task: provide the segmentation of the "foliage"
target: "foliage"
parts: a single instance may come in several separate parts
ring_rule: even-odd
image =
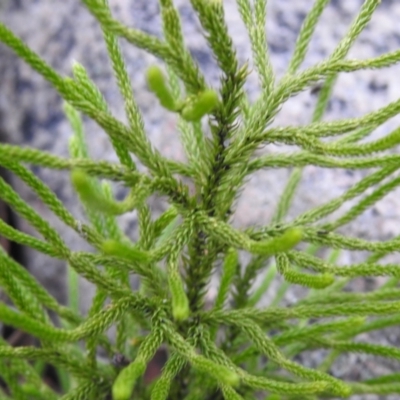
[[[278,82],[269,60],[266,36],[266,0],[236,0],[248,34],[262,94],[251,104],[244,89],[250,67],[240,64],[226,26],[222,0],[190,0],[221,72],[220,88],[210,88],[184,43],[179,16],[172,0],[159,0],[164,34],[162,39],[126,26],[113,18],[106,0],[82,0],[102,27],[109,55],[125,106],[127,125],[113,117],[104,98],[81,64],[73,64],[73,77],[62,77],[5,26],[0,24],[0,40],[52,84],[65,101],[65,111],[73,131],[68,159],[30,148],[0,144],[0,165],[21,178],[68,228],[74,230],[95,249],[91,252],[76,252],[70,249],[56,230],[18,195],[6,182],[0,179],[0,198],[35,228],[42,238],[32,237],[0,220],[0,235],[67,263],[71,296],[69,307],[60,305],[22,266],[0,250],[0,284],[13,305],[0,304],[0,321],[37,337],[40,347],[12,347],[4,341],[0,343],[0,374],[11,394],[1,393],[1,398],[26,399],[153,399],[313,399],[332,396],[345,398],[357,393],[400,393],[398,373],[361,382],[343,382],[328,372],[339,354],[350,352],[400,359],[398,348],[357,341],[359,334],[399,324],[399,265],[378,263],[385,255],[400,250],[400,237],[378,243],[347,236],[337,232],[399,185],[400,155],[383,153],[400,143],[399,129],[378,140],[363,142],[375,129],[400,112],[400,99],[361,118],[321,122],[338,74],[373,68],[384,68],[400,61],[399,50],[368,60],[345,59],[350,48],[369,21],[380,1],[366,0],[346,34],[329,57],[322,62],[299,72],[317,22],[328,1],[316,0],[302,26],[287,72]],[[146,76],[149,88],[167,112],[176,113],[187,163],[170,160],[154,149],[147,138],[118,42],[119,37],[157,57],[164,67],[152,66]],[[257,170],[278,168],[294,168],[272,222],[263,228],[235,229],[230,220],[236,199],[247,178]],[[302,175],[302,167],[309,165],[326,168],[375,169],[343,194],[289,221],[285,218]],[[51,191],[25,164],[68,171],[88,217],[86,225],[77,220]],[[305,126],[271,127],[272,122],[285,101],[322,80],[323,84],[311,123]],[[119,164],[89,159],[81,114],[90,117],[107,133],[119,159]],[[87,317],[80,315],[76,301],[77,274],[95,284],[97,291]],[[149,361],[164,344],[168,349],[168,360],[158,380],[145,386],[143,376]],[[55,393],[41,378],[40,370],[31,360],[53,364],[64,378],[64,394]],[[140,231],[140,239],[135,244],[120,230],[115,217],[137,209]],[[387,276],[386,284],[366,294],[342,290],[352,278]],[[305,350],[329,349],[329,355],[317,369],[306,367],[295,358]],[[370,254],[364,263],[341,266],[336,263],[341,250],[365,250]],[[280,305],[286,290],[293,284],[309,288],[308,295],[293,306]],[[146,199],[155,193],[168,199],[169,207],[158,219],[153,218]],[[257,156],[255,149],[273,143],[295,145],[298,151]],[[270,307],[257,306],[278,274],[285,279]],[[212,307],[205,307],[205,297],[212,274],[221,272],[217,296]],[[114,200],[111,182],[122,182],[130,192],[122,202]],[[110,361],[118,353],[130,361],[128,366],[114,365],[99,357],[100,347]],[[354,206],[337,218],[325,219],[347,202],[360,197]],[[316,256],[317,248],[323,246],[333,250],[327,260]],[[250,252],[252,260],[243,266],[238,251]],[[133,290],[129,284],[132,274],[140,281],[140,290]],[[265,272],[264,282],[254,288],[254,277]],[[116,326],[116,336],[111,340],[106,334],[111,326]],[[49,316],[50,310],[60,318],[56,324]],[[297,249],[300,242],[311,245],[305,250]],[[181,178],[190,178],[194,191]]]

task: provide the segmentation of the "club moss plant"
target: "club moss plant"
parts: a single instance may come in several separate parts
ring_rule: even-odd
[[[0,235],[67,263],[70,303],[62,306],[24,268],[0,250],[0,285],[11,301],[0,305],[0,321],[37,338],[39,346],[13,347],[3,340],[0,344],[0,375],[5,384],[0,395],[1,399],[99,399],[206,400],[350,398],[353,394],[400,394],[400,376],[398,372],[360,382],[342,381],[331,374],[330,368],[340,354],[355,352],[400,360],[399,348],[357,341],[357,335],[400,324],[399,265],[382,263],[383,256],[400,250],[400,237],[376,243],[337,232],[399,185],[400,156],[392,150],[400,141],[399,128],[380,139],[364,141],[375,129],[400,112],[400,99],[359,118],[322,122],[322,118],[338,74],[389,66],[400,61],[399,49],[373,59],[351,60],[345,56],[378,7],[379,0],[365,0],[346,34],[329,57],[318,64],[299,71],[317,22],[328,1],[316,0],[303,23],[286,74],[277,81],[269,59],[266,35],[266,0],[237,0],[238,9],[248,32],[253,56],[252,64],[240,65],[226,25],[223,0],[190,0],[220,70],[220,87],[211,88],[185,45],[179,15],[172,0],[159,0],[163,29],[162,39],[126,26],[113,18],[106,0],[82,0],[102,28],[113,70],[125,105],[127,124],[114,118],[104,98],[82,65],[74,63],[71,77],[61,76],[4,25],[0,24],[0,40],[53,85],[65,102],[65,113],[71,124],[70,158],[63,158],[33,148],[0,144],[0,164],[26,183],[56,216],[91,245],[94,251],[80,253],[70,249],[49,222],[30,206],[5,181],[0,180],[0,198],[37,230],[39,236],[30,236],[0,220]],[[167,112],[177,114],[179,130],[188,161],[184,163],[165,158],[148,140],[117,40],[123,39],[157,57],[158,62],[145,73],[149,90]],[[264,227],[233,228],[231,218],[238,195],[250,174],[265,168],[272,174],[277,167],[293,169],[272,221]],[[321,168],[368,169],[368,174],[341,195],[290,220],[287,216],[304,168],[310,164]],[[87,214],[87,223],[82,223],[70,213],[49,187],[30,171],[29,165],[70,171],[72,183]],[[311,123],[303,126],[274,127],[270,125],[285,101],[312,86],[323,81]],[[116,163],[89,159],[81,114],[93,119],[107,134],[120,162]],[[84,277],[98,288],[87,316],[80,315],[77,303],[77,276]],[[343,290],[351,278],[388,276],[385,284],[365,294]],[[158,379],[146,383],[143,377],[150,360],[162,346],[167,348],[168,358]],[[135,243],[117,226],[116,217],[137,210],[140,237]],[[341,250],[364,250],[369,254],[363,263],[338,266],[337,259]],[[243,87],[252,67],[259,74],[260,96],[251,103]],[[54,391],[41,377],[43,363],[53,365],[59,373],[62,391]],[[329,355],[314,369],[301,364],[298,354],[326,349]],[[282,297],[293,284],[307,288],[308,295],[291,306],[282,305]],[[155,193],[167,199],[170,207],[157,219],[152,214],[146,200]],[[256,156],[258,147],[276,143],[296,146],[296,151]],[[284,279],[271,305],[265,308],[258,305],[278,275]],[[220,276],[214,303],[206,307],[205,298],[213,274]],[[114,199],[111,182],[121,182],[129,192],[122,202]],[[353,198],[355,203],[338,217],[326,218]],[[316,255],[316,250],[322,246],[331,250],[326,259]],[[141,282],[138,291],[129,286],[132,274]],[[238,252],[247,252],[252,258],[243,266]],[[255,276],[265,276],[261,284],[254,287]],[[115,326],[115,337],[106,335],[110,327]],[[49,311],[58,316],[58,320],[50,319]]]

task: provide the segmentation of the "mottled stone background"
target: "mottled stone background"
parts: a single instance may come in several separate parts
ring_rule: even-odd
[[[51,0],[0,0],[0,19],[22,38],[51,65],[63,74],[70,75],[72,61],[76,60],[84,65],[107,99],[114,114],[124,120],[123,105],[113,78],[99,26],[78,0],[55,1]],[[0,124],[1,140],[47,150],[66,157],[68,137],[72,134],[62,111],[62,102],[46,81],[16,58],[12,52],[0,44]],[[343,74],[339,78],[326,116],[327,120],[360,116],[397,99],[400,93],[400,68],[394,67],[390,69]],[[154,145],[167,155],[176,159],[185,159],[179,142],[174,115],[163,112],[147,89],[143,77],[145,69],[155,61],[154,57],[132,47],[121,41],[136,98],[143,113],[147,131]],[[313,0],[270,0],[268,6],[268,41],[272,62],[278,77],[284,72],[292,53],[296,37],[306,13],[312,6]],[[251,177],[238,203],[234,221],[237,226],[268,223],[290,170],[264,170]],[[364,58],[376,56],[400,47],[400,1],[382,0],[372,20],[351,51],[349,57]],[[290,215],[295,215],[342,193],[356,182],[366,171],[326,170],[310,167],[305,169],[300,189]],[[332,0],[323,14],[307,56],[305,66],[312,65],[328,56],[344,34],[362,4],[362,0]],[[398,189],[345,228],[347,234],[362,238],[386,240],[400,233],[400,197]],[[182,16],[186,43],[199,63],[210,84],[218,84],[218,71],[187,0],[175,1]],[[117,16],[126,23],[156,35],[161,35],[158,2],[154,0],[112,0],[111,4]],[[65,299],[65,265],[29,250],[26,264],[59,299]],[[354,380],[399,369],[400,365],[356,355],[341,357],[333,371],[336,375]],[[316,97],[307,91],[286,103],[274,124],[287,125],[306,124],[310,119]],[[66,173],[35,168],[35,173],[45,180],[75,215],[80,216],[81,212],[73,193]],[[247,35],[236,8],[234,0],[224,0],[227,19],[241,63],[251,58],[250,48]],[[25,186],[13,179],[14,185],[27,201],[41,212],[62,234],[73,249],[82,249],[82,241],[72,232],[59,223]],[[91,154],[98,159],[115,159],[106,136],[91,121],[85,121]],[[372,340],[383,343],[399,344],[400,329],[392,329],[382,334],[369,336]],[[87,282],[82,282],[82,310],[87,309],[93,290]],[[134,235],[136,225],[135,214],[120,219],[125,228]],[[252,75],[247,86],[250,98],[255,99],[258,93],[256,76]],[[393,119],[376,132],[375,137],[387,133],[399,123]],[[359,290],[376,284],[375,280],[354,281],[353,287]],[[342,262],[362,260],[363,254],[343,254]],[[153,200],[152,207],[159,212],[163,207],[161,201]],[[293,289],[287,300],[294,301],[299,293]],[[23,230],[33,231],[21,220]],[[353,399],[374,399],[378,397],[364,396]],[[261,151],[271,151],[275,148],[267,147]]]

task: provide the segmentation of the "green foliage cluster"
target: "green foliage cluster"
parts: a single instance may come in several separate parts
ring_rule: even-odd
[[[399,129],[378,140],[364,141],[376,128],[400,112],[400,99],[360,118],[321,122],[337,74],[371,68],[383,68],[400,61],[399,50],[368,60],[352,60],[345,58],[350,48],[369,21],[380,1],[366,0],[349,29],[332,54],[322,62],[299,72],[317,22],[328,1],[316,0],[303,23],[287,73],[277,81],[268,56],[266,33],[266,0],[236,0],[248,34],[262,94],[251,104],[243,87],[250,71],[248,65],[240,65],[225,22],[222,0],[190,0],[220,70],[220,88],[210,88],[184,43],[179,16],[172,0],[159,0],[164,34],[162,39],[126,26],[113,18],[106,0],[82,0],[102,28],[112,66],[125,106],[127,124],[115,119],[102,95],[81,64],[73,64],[72,78],[61,76],[1,23],[0,40],[52,84],[65,101],[65,112],[74,131],[70,141],[70,158],[63,158],[31,148],[0,144],[0,164],[26,183],[60,220],[94,247],[92,252],[71,251],[57,231],[18,195],[10,185],[0,178],[0,198],[37,230],[41,238],[25,234],[0,220],[0,235],[68,264],[70,305],[60,305],[25,269],[0,249],[0,285],[12,302],[0,304],[0,321],[37,337],[41,346],[12,347],[3,340],[0,344],[0,376],[7,386],[0,398],[62,400],[95,399],[208,400],[345,398],[358,393],[400,393],[400,375],[395,373],[361,382],[344,382],[328,372],[340,353],[357,352],[400,360],[399,348],[357,341],[357,335],[400,324],[399,265],[382,264],[379,259],[400,249],[400,236],[384,242],[372,242],[343,235],[336,230],[350,222],[399,185],[400,155],[382,153],[400,143]],[[165,67],[151,66],[146,75],[149,89],[167,111],[176,114],[182,143],[187,155],[187,163],[170,160],[154,149],[148,140],[118,43],[119,37],[156,56]],[[230,222],[234,202],[247,177],[257,170],[279,168],[293,168],[272,222],[263,228],[235,229]],[[285,218],[302,175],[302,167],[310,165],[326,168],[375,169],[343,194],[289,221]],[[70,171],[72,182],[86,211],[88,223],[80,223],[50,190],[25,164]],[[322,84],[312,121],[306,126],[270,127],[283,102],[322,80]],[[108,134],[120,163],[91,160],[88,156],[81,113],[91,118]],[[77,305],[77,275],[83,276],[98,288],[87,317],[80,315]],[[350,279],[367,276],[387,276],[386,284],[367,294],[343,291]],[[149,362],[162,345],[168,348],[168,359],[158,379],[148,385],[142,378]],[[134,244],[117,225],[116,216],[137,210],[140,236]],[[313,369],[302,365],[294,358],[306,350],[329,349],[325,362]],[[65,392],[57,394],[41,379],[43,362],[56,366]],[[370,254],[364,263],[341,266],[336,264],[340,250],[365,250]],[[280,304],[287,289],[293,284],[309,288],[308,296],[288,308]],[[169,207],[158,219],[153,217],[146,200],[155,193],[168,199]],[[274,142],[298,147],[294,152],[255,156],[255,149]],[[271,305],[264,309],[258,305],[278,273],[285,279]],[[217,295],[212,306],[205,307],[205,297],[211,277],[217,271],[220,275]],[[114,200],[111,182],[123,183],[130,192],[122,202]],[[336,219],[325,219],[349,200],[358,199],[351,208]],[[130,361],[127,366],[115,365],[110,361],[117,353]],[[321,245],[332,250],[325,260],[315,254]],[[251,261],[241,266],[239,251],[251,253]],[[133,274],[140,280],[140,289],[132,290],[129,279]],[[262,272],[266,275],[261,285],[253,288],[254,278]],[[112,325],[117,331],[112,340],[106,334]],[[49,318],[49,310],[59,316],[58,324]],[[183,183],[182,176],[191,180],[194,190]],[[298,242],[308,244],[307,250],[297,250]],[[147,168],[140,173],[139,163]],[[100,348],[107,357],[99,357]]]

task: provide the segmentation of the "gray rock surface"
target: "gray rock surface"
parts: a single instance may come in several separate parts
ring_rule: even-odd
[[[99,26],[78,0],[65,0],[57,3],[51,0],[0,0],[0,19],[22,38],[51,65],[63,74],[70,75],[72,61],[76,60],[84,65],[107,99],[115,115],[123,119],[123,105],[113,78]],[[61,100],[45,81],[0,44],[0,129],[2,140],[50,151],[58,155],[66,156],[68,152],[67,143],[71,132],[63,114]],[[360,116],[397,99],[400,93],[399,66],[384,70],[343,74],[339,78],[326,116],[328,120]],[[143,78],[146,68],[155,61],[153,57],[122,42],[123,48],[137,101],[143,114],[148,134],[154,145],[171,158],[183,160],[184,156],[176,128],[174,116],[163,112],[147,89]],[[270,0],[268,7],[268,39],[272,62],[278,78],[283,74],[292,53],[296,37],[306,13],[312,5],[312,0]],[[238,202],[234,221],[237,226],[260,225],[268,223],[289,174],[288,170],[265,170],[253,175],[249,180]],[[399,48],[400,38],[398,23],[400,16],[400,1],[383,0],[372,20],[348,55],[355,58],[373,57]],[[324,170],[309,166],[304,172],[303,179],[290,215],[293,216],[340,194],[354,184],[366,172],[338,170]],[[329,55],[345,32],[362,3],[361,0],[332,0],[322,17],[308,53],[305,66],[312,65]],[[400,234],[399,190],[397,190],[345,228],[348,234],[373,240],[390,238]],[[126,23],[156,35],[161,35],[157,0],[115,0],[111,2],[116,15]],[[218,83],[218,72],[188,2],[181,0],[175,2],[182,13],[185,38],[211,85]],[[28,260],[28,266],[59,300],[65,300],[65,265],[30,250]],[[346,356],[337,363],[334,372],[339,376],[355,379],[391,371],[398,366],[372,362],[360,356]],[[307,91],[290,100],[275,120],[275,124],[284,125],[304,124],[310,121],[315,97]],[[34,168],[35,172],[52,188],[73,214],[81,218],[82,214],[70,185],[68,174]],[[252,58],[247,35],[233,0],[224,0],[229,27],[242,62]],[[82,249],[82,240],[53,217],[21,183],[15,180],[14,184],[23,197],[54,225],[73,249]],[[88,122],[86,126],[91,155],[97,159],[116,160],[106,137],[93,123]],[[93,290],[87,282],[82,281],[82,309],[86,311]],[[372,337],[379,342],[398,342],[399,329],[392,329],[386,336]],[[252,74],[247,87],[251,99],[257,98],[257,77]],[[136,226],[135,214],[120,221],[133,236]],[[397,126],[400,118],[390,120],[376,134],[376,138]],[[343,254],[343,262],[362,260],[363,254]],[[295,290],[289,294],[288,301],[294,301],[300,294]],[[155,210],[161,210],[164,206],[159,200],[152,204]],[[259,153],[279,150],[269,146]],[[360,396],[353,398],[371,400],[377,397]],[[23,228],[30,232],[30,228],[24,224]],[[366,283],[357,281],[354,285]]]

